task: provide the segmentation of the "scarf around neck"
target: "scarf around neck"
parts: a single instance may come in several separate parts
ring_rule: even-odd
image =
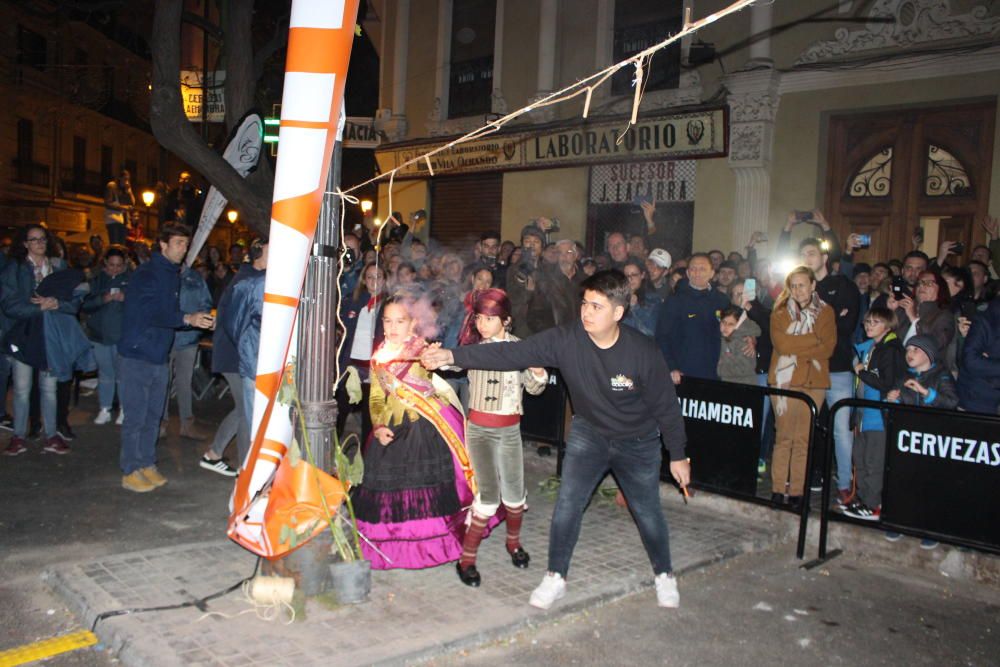
[[[819,313],[824,305],[817,292],[813,292],[810,301],[805,307],[801,307],[793,298],[789,297],[785,304],[791,321],[785,333],[792,335],[803,335],[812,333]],[[788,389],[795,370],[798,365],[797,354],[783,354],[779,358],[775,367],[775,378],[777,388]],[[775,402],[775,410],[778,415],[783,415],[787,408],[787,397],[779,396]],[[818,370],[820,366],[818,361],[814,359],[812,363]]]

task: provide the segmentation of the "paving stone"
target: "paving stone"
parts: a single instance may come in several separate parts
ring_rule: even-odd
[[[288,626],[244,612],[253,608],[240,589],[207,604],[212,616],[194,607],[108,618],[98,625],[97,632],[107,646],[126,647],[119,656],[125,665],[339,665],[397,663],[423,658],[505,635],[529,623],[537,624],[652,585],[652,571],[628,511],[596,498],[587,510],[569,574],[567,598],[546,613],[527,606],[528,596],[544,573],[553,498],[529,491],[532,505],[522,528],[522,542],[533,558],[530,569],[514,569],[504,547],[502,528],[482,545],[477,563],[484,582],[477,590],[460,585],[452,564],[426,570],[373,572],[371,597],[361,605],[330,609],[313,600],[307,604],[307,617]],[[222,538],[215,542],[181,545],[58,567],[49,573],[48,582],[78,610],[88,628],[99,612],[123,607],[168,605],[191,601],[229,586],[254,571],[255,556]],[[666,500],[674,566],[678,572],[758,547],[770,546],[775,541],[762,526],[748,519],[728,518],[694,506],[680,507]],[[529,457],[528,478],[530,491],[553,472],[554,460]]]

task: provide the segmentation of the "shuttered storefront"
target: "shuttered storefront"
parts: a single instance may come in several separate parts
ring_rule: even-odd
[[[435,178],[431,182],[430,236],[444,246],[454,250],[465,251],[486,231],[501,231],[502,188],[503,176],[498,173],[469,175],[446,178]]]

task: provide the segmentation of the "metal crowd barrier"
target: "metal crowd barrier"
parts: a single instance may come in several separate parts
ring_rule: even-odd
[[[807,526],[810,509],[810,490],[817,445],[816,432],[819,408],[808,394],[790,390],[686,377],[676,388],[684,412],[698,411],[692,416],[684,416],[688,440],[688,453],[692,463],[692,487],[747,502],[799,514],[799,523],[796,554],[800,560],[804,556]],[[773,501],[769,491],[764,498],[757,495],[757,465],[763,425],[763,401],[772,395],[805,402],[811,413],[804,490],[799,507]],[[740,417],[734,414],[737,407],[742,409],[741,415],[751,410],[753,427],[738,423]],[[670,482],[669,462],[665,461],[661,478]],[[701,417],[702,408],[707,405],[705,412],[706,419]],[[734,470],[734,460],[739,468]],[[730,408],[727,416],[725,405]]]
[[[823,481],[818,552],[820,561],[827,557],[827,533],[830,519],[882,530],[887,530],[1000,554],[1000,416],[850,398],[839,401],[830,408],[826,455],[823,467]],[[886,437],[886,449],[881,518],[877,521],[866,521],[831,511],[833,449],[833,421],[837,410],[852,408],[877,408],[882,411]]]

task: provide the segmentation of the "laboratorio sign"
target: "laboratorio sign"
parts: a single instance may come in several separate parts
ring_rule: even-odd
[[[622,120],[578,123],[572,126],[497,135],[459,145],[430,157],[430,166],[420,157],[435,145],[428,142],[396,147],[384,147],[375,153],[383,172],[417,159],[396,173],[396,178],[422,178],[435,175],[491,171],[501,171],[650,160],[707,158],[725,156],[727,152],[726,108],[718,108],[641,119],[622,136],[627,122]]]

